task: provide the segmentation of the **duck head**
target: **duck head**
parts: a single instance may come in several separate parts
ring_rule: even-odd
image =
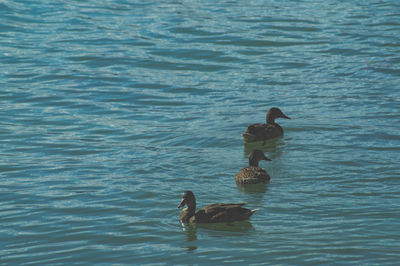
[[[271,159],[270,159],[264,155],[264,153],[260,150],[254,150],[250,153],[249,158],[249,164],[250,166],[254,166],[258,167],[258,164],[260,160],[271,161]]]
[[[269,110],[266,115],[266,118],[267,124],[274,124],[276,118],[281,118],[290,119],[290,117],[286,116],[279,108],[275,107],[274,107],[270,109]]]
[[[182,196],[182,200],[180,204],[179,203],[178,208],[185,207],[183,206],[187,205],[189,211],[190,211],[194,212],[196,208],[196,202],[195,197],[192,191],[187,190],[186,192],[185,190]]]

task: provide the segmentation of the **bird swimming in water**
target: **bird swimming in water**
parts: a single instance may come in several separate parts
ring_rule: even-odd
[[[191,222],[189,223],[212,223],[225,222],[227,223],[236,221],[247,220],[256,210],[252,210],[242,207],[246,203],[217,203],[206,206],[200,209],[196,213],[196,200],[194,195],[192,191],[184,191],[181,202],[178,206],[179,209],[187,204],[187,208],[183,209],[180,214],[180,221],[183,223]]]
[[[266,124],[257,123],[255,124],[249,125],[245,133],[242,134],[245,143],[255,142],[260,141],[266,141],[278,137],[282,137],[284,134],[283,129],[280,125],[275,122],[275,119],[280,118],[291,119],[287,116],[278,108],[274,107],[267,112],[266,117]]]
[[[263,160],[267,161],[271,161],[271,159],[270,159],[264,155],[264,153],[260,150],[254,150],[250,153],[249,158],[249,166],[243,168],[236,174],[235,179],[238,184],[250,184],[265,183],[271,180],[269,175],[263,168],[259,167],[259,161]]]

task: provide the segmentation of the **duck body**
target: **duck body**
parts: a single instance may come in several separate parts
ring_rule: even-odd
[[[238,184],[249,184],[266,183],[270,181],[270,177],[268,173],[262,168],[258,166],[259,162],[259,161],[263,160],[267,161],[271,161],[271,159],[270,159],[264,155],[264,153],[260,150],[254,150],[250,153],[249,158],[249,166],[243,168],[236,174],[235,179]]]
[[[224,222],[226,223],[250,219],[250,216],[257,210],[253,210],[242,207],[246,203],[217,203],[206,206],[195,212],[196,204],[195,198],[193,192],[189,191],[185,191],[183,195],[181,204],[177,207],[180,208],[187,204],[187,208],[183,209],[180,214],[180,221],[183,223],[219,223]]]
[[[259,167],[252,166],[248,166],[243,168],[236,174],[235,179],[237,183],[242,184],[249,184],[266,183],[270,181],[270,177],[269,175],[263,168]]]
[[[275,121],[276,118],[280,118],[291,119],[284,114],[279,108],[273,107],[267,112],[266,119],[267,124],[255,123],[257,124],[252,124],[248,126],[246,132],[242,134],[243,138],[246,143],[261,141],[265,141],[271,139],[284,136],[283,128],[278,124]]]
[[[248,219],[256,211],[241,207],[246,203],[226,203],[228,204],[220,203],[216,203],[204,207],[200,209],[192,216],[187,208],[181,211],[180,218],[181,222],[202,223],[210,223],[231,222],[244,220]]]
[[[246,143],[261,141],[265,141],[271,139],[279,137],[283,137],[284,134],[283,129],[280,125],[276,123],[274,124],[263,124],[257,123],[255,124],[249,125],[245,133],[242,134],[243,138]]]

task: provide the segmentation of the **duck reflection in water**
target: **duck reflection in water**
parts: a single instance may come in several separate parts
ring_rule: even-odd
[[[196,224],[190,223],[186,223],[188,224],[182,224],[183,226],[183,231],[184,231],[186,235],[186,239],[187,245],[186,247],[187,251],[192,251],[197,249],[197,246],[193,244],[195,243],[193,242],[197,240],[197,229]],[[191,243],[192,242],[194,243]]]
[[[229,223],[212,223],[208,224],[190,223],[182,224],[182,229],[186,236],[186,243],[185,247],[186,251],[190,252],[195,250],[199,247],[196,243],[198,239],[197,235],[198,233],[205,234],[210,235],[208,236],[215,237],[232,236],[232,234],[246,236],[254,232],[254,228],[249,220],[240,221]]]
[[[278,156],[282,153],[282,149],[283,149],[285,145],[285,141],[281,139],[273,139],[265,143],[265,145],[259,145],[263,143],[256,142],[254,143],[246,143],[242,146],[244,146],[244,154],[247,158],[251,152],[256,149],[263,151],[265,153],[275,154]]]

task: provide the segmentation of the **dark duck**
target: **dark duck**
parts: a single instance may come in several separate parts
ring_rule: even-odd
[[[255,142],[262,141],[266,141],[278,137],[282,137],[284,134],[283,129],[280,125],[275,122],[275,119],[280,118],[291,119],[284,114],[279,108],[273,107],[267,112],[266,117],[266,124],[257,123],[255,124],[249,125],[245,133],[242,134],[245,143]]]
[[[194,195],[192,191],[184,191],[181,202],[178,206],[179,209],[187,204],[187,208],[183,209],[180,214],[180,221],[183,223],[219,223],[223,222],[227,223],[249,219],[250,217],[256,210],[252,210],[242,207],[246,203],[217,203],[206,206],[200,209],[196,213],[196,200]]]
[[[264,153],[260,150],[254,150],[250,153],[249,158],[249,166],[243,168],[236,174],[235,179],[238,184],[250,184],[265,183],[270,181],[270,177],[269,175],[263,168],[259,167],[259,161],[263,160],[267,161],[271,161],[271,159],[270,159],[264,155]]]

